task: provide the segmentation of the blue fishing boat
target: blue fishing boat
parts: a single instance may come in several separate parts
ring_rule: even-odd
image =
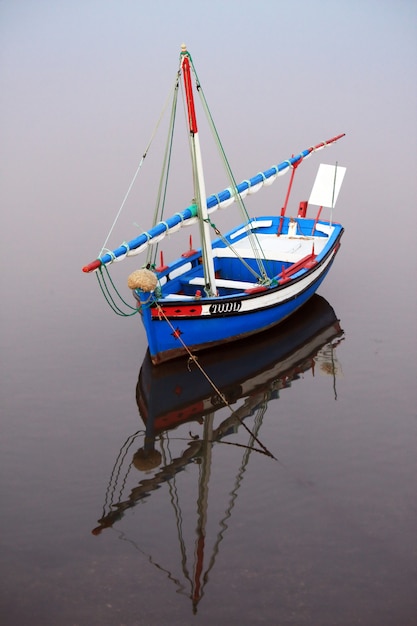
[[[287,208],[295,173],[302,162],[312,154],[338,141],[345,134],[340,134],[308,148],[238,184],[235,180],[227,159],[221,149],[229,186],[219,193],[207,197],[194,98],[194,85],[201,98],[216,140],[221,144],[190,54],[183,45],[174,91],[172,111],[176,112],[178,90],[183,87],[192,166],[193,202],[189,207],[167,218],[163,215],[165,182],[160,183],[159,206],[152,228],[112,250],[103,247],[97,258],[82,269],[86,273],[95,272],[109,303],[121,314],[109,290],[113,284],[108,275],[107,266],[115,262],[147,251],[147,257],[141,268],[131,273],[127,281],[137,305],[131,311],[140,313],[146,331],[151,359],[155,364],[247,337],[265,330],[285,320],[302,306],[314,294],[329,271],[340,246],[343,229],[342,225],[333,221],[333,209],[340,191],[346,168],[335,165],[320,164],[309,200],[300,202],[294,216],[287,216]],[[292,172],[280,214],[250,218],[244,201],[245,197],[270,184],[287,172]],[[172,262],[165,264],[162,253],[158,264],[156,249],[161,240],[182,228],[198,223],[201,245],[195,250],[192,245]],[[224,235],[212,221],[213,212],[237,204],[243,216],[241,223]],[[323,207],[330,207],[330,219],[320,219]],[[306,216],[309,206],[318,207],[314,217]],[[163,171],[167,182],[169,158],[165,157]],[[168,135],[172,139],[175,115],[171,114],[172,122]],[[167,145],[166,155],[171,154],[171,146]]]
[[[336,376],[341,372],[333,349],[343,340],[344,334],[334,308],[323,298],[316,293],[309,301],[288,319],[269,330],[250,337],[245,342],[233,342],[227,351],[220,348],[206,351],[199,356],[197,363],[191,363],[189,358],[165,362],[158,367],[153,367],[149,351],[144,358],[139,375],[136,393],[137,403],[141,417],[148,429],[147,435],[150,439],[164,431],[192,421],[201,421],[206,415],[227,405],[231,408],[243,398],[263,397],[264,402],[267,398],[273,399],[281,389],[288,386],[306,371],[318,369],[322,373]]]

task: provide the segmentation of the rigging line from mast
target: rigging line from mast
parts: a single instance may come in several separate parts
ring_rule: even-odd
[[[197,90],[211,130],[221,157],[226,173],[231,185],[231,191],[234,199],[240,208],[242,214],[247,222],[250,223],[250,217],[242,197],[237,188],[237,184],[224,149],[206,98],[197,73],[191,58],[190,61],[196,80]],[[269,279],[263,262],[266,258],[256,234],[249,230],[248,235],[248,240],[253,252],[263,283]],[[231,244],[227,243],[228,247]]]
[[[178,71],[171,109],[171,113],[165,150],[157,196],[154,213],[153,226],[163,219],[167,194],[168,180],[169,179],[172,153],[174,132],[175,126],[177,107],[178,93],[180,81],[180,75]],[[154,247],[148,248],[147,255],[147,262],[151,265],[155,265],[158,252],[158,242]]]
[[[141,168],[153,141],[161,122],[169,101],[171,100],[172,88],[171,88],[165,102],[159,118],[153,130],[149,141],[131,181],[120,206],[109,232],[103,244],[100,252],[98,256],[100,257],[105,250],[109,239],[114,229],[134,185]],[[178,80],[177,75],[174,85],[174,91]]]
[[[271,284],[271,280],[265,272],[265,275],[261,275],[255,271],[239,253],[233,244],[230,243],[227,239],[210,219],[209,217],[208,221],[214,230],[217,236],[218,236],[228,249],[230,249],[233,253],[246,268],[259,282],[260,279],[262,284]],[[260,247],[258,249],[262,250]]]
[[[336,161],[334,173],[333,187],[332,192],[331,210],[330,215],[330,225],[332,224],[333,220],[333,212],[335,201],[334,203],[336,187],[337,174],[338,162]]]

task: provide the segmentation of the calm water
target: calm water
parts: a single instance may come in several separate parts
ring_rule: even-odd
[[[220,403],[195,368],[162,369],[152,378],[147,361],[144,335],[138,319],[118,320],[102,306],[97,286],[61,260],[59,269],[68,268],[68,289],[63,293],[53,281],[40,298],[31,284],[21,305],[2,309],[1,566],[1,614],[5,624],[229,624],[412,625],[416,616],[416,477],[415,300],[407,292],[407,269],[395,299],[386,297],[383,281],[366,285],[359,267],[351,274],[348,251],[353,235],[345,234],[344,245],[319,297],[287,326],[240,349],[215,354],[202,361],[217,385],[221,386],[234,412]],[[18,284],[10,279],[10,299],[20,297]],[[264,445],[275,459],[261,452]]]

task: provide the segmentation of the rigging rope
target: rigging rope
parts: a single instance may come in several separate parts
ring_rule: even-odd
[[[134,184],[144,161],[159,127],[167,106],[170,100],[171,100],[172,88],[171,88],[165,102],[159,118],[153,131],[150,139],[137,168],[132,179],[130,184],[117,213],[109,232],[98,256],[101,257],[101,256],[107,245],[109,239],[114,229],[124,207]],[[178,76],[176,76],[176,82],[175,80],[174,91],[178,80]]]
[[[108,304],[115,314],[124,317],[129,317],[138,313],[140,311],[135,307],[133,307],[126,302],[116,288],[107,267],[104,265],[104,270],[114,292],[122,303],[132,312],[124,312],[116,303],[115,300],[110,291],[110,289],[106,281],[106,278],[103,272],[103,266],[101,266],[96,273],[97,280],[103,295]]]
[[[235,179],[224,149],[218,132],[212,116],[202,87],[192,60],[190,59],[194,74],[196,79],[197,89],[208,121],[217,145],[228,177],[231,183],[231,191],[247,222],[250,223],[250,217],[241,196],[237,191],[237,184]],[[262,276],[263,281],[267,281],[268,277],[263,262],[265,255],[257,237],[253,232],[248,231],[248,239],[253,251],[261,277]],[[260,250],[262,253],[262,258],[259,254]]]
[[[171,114],[163,163],[160,179],[157,197],[154,214],[153,227],[157,224],[158,221],[163,221],[166,198],[172,153],[174,132],[176,116],[177,105],[179,85],[179,72],[178,72],[175,86],[171,110]],[[147,263],[156,264],[156,260],[158,249],[158,244],[155,245],[153,251],[148,247],[147,259]]]
[[[273,281],[267,275],[261,276],[253,269],[245,259],[241,256],[233,245],[226,238],[211,220],[208,217],[207,221],[213,229],[216,234],[221,240],[233,253],[253,276],[259,280],[261,284],[266,284],[270,285]]]

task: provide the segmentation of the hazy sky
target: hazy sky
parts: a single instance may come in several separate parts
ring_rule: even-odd
[[[198,0],[178,2],[167,0],[0,0],[0,95],[2,251],[13,255],[17,245],[26,250],[13,267],[13,283],[22,281],[29,255],[32,270],[48,283],[61,268],[77,281],[80,267],[96,255],[113,220],[175,76],[181,42],[187,42],[237,178],[247,178],[306,147],[341,132],[348,133],[336,154],[340,163],[349,167],[337,208],[355,247],[368,244],[363,227],[371,223],[376,236],[373,247],[386,255],[385,235],[398,219],[401,252],[415,263],[410,234],[416,223],[417,2],[410,0],[357,0],[284,2],[280,0]],[[280,206],[286,185],[282,185],[272,203]]]

